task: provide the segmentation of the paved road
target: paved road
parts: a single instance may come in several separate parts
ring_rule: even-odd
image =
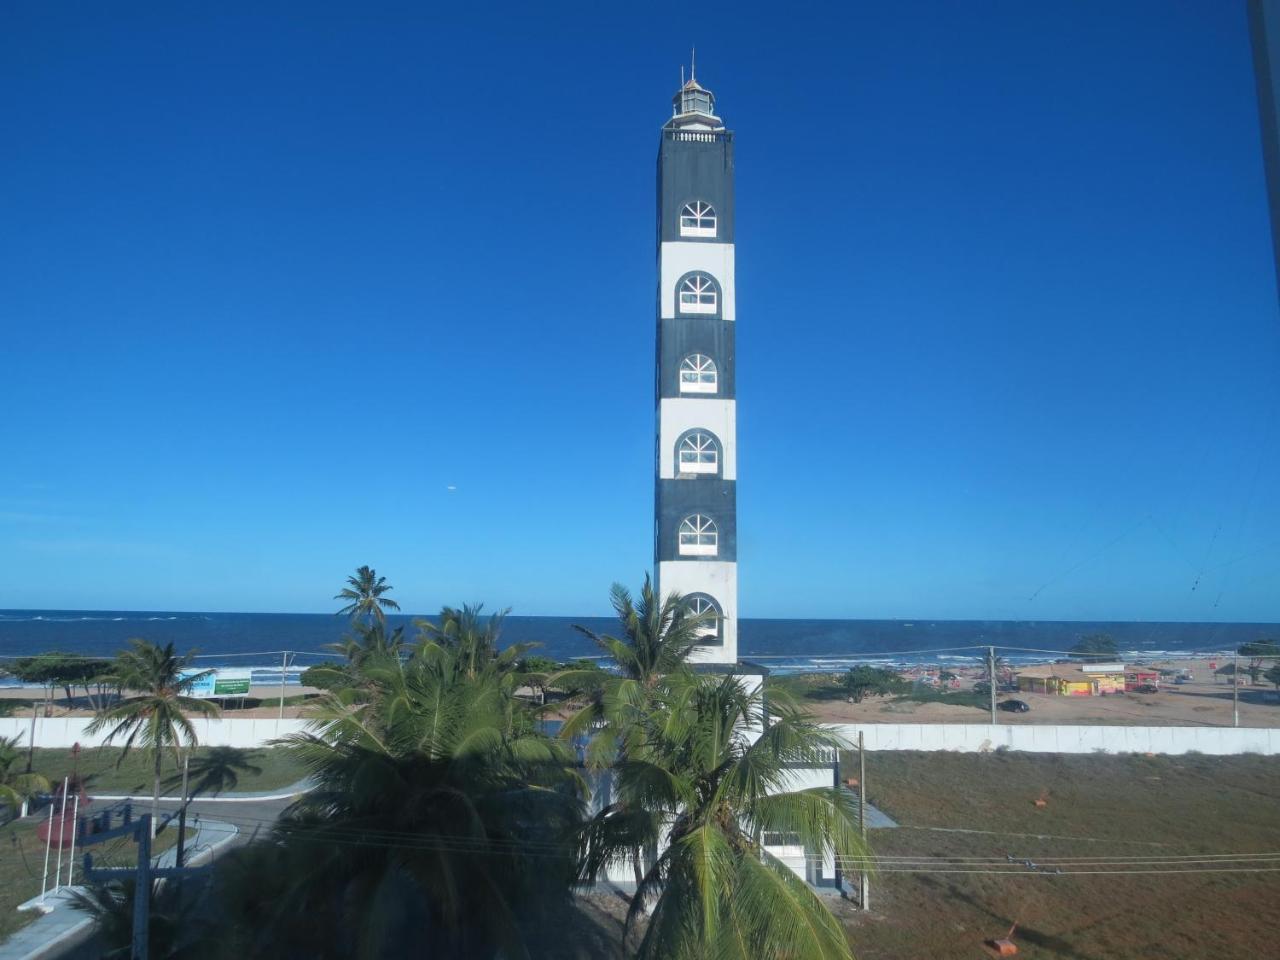
[[[68,938],[68,946],[40,954],[39,945],[79,925],[84,916],[63,904],[52,913],[21,931],[0,947],[0,960],[37,956],[67,960],[94,960],[102,955],[102,947],[90,931]],[[292,801],[287,799],[244,799],[231,801],[195,801],[190,804],[188,816],[189,836],[197,836],[201,819],[233,825],[238,831],[233,840],[219,849],[219,853],[252,841],[255,837],[267,832],[281,813]],[[178,810],[178,803],[162,801],[160,807],[161,817]],[[150,812],[150,805],[149,800],[133,804],[135,814]],[[189,855],[194,856],[200,852],[205,836],[199,836]],[[171,850],[162,855],[162,865],[172,865]],[[214,839],[226,833],[205,830],[205,835]],[[176,820],[168,828],[176,831]]]
[[[257,836],[268,831],[280,814],[292,802],[288,800],[255,800],[241,802],[193,801],[188,808],[188,822],[193,825],[202,818],[234,824],[240,832],[230,846],[238,846],[251,841]],[[162,802],[160,806],[162,818],[172,812],[177,812],[179,804]],[[150,811],[150,802],[144,805],[135,804],[135,814]],[[176,830],[176,817],[169,827]]]

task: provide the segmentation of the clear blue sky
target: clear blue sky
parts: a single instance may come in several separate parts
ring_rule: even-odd
[[[8,4],[0,28],[0,331],[0,607],[327,611],[345,573],[366,562],[388,576],[411,611],[477,598],[527,614],[600,614],[612,579],[638,583],[652,559],[655,148],[690,44],[737,142],[741,609],[745,616],[1280,620],[1280,335],[1244,2],[1007,2],[954,3],[579,5],[274,4]]]

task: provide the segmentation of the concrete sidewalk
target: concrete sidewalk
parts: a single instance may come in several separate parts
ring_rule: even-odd
[[[88,938],[92,933],[94,922],[91,917],[73,907],[71,891],[84,891],[84,887],[78,885],[74,887],[63,887],[46,895],[42,905],[38,896],[20,905],[19,910],[38,910],[43,913],[38,919],[15,933],[0,945],[0,960],[38,960],[55,956]],[[235,839],[239,831],[235,825],[218,821],[203,820],[186,844],[188,865],[197,866],[211,859]],[[176,848],[170,848],[152,859],[156,867],[173,867],[176,861]]]
[[[868,829],[887,829],[899,827],[897,823],[885,813],[869,803],[866,806],[866,823]]]
[[[216,795],[212,796],[195,795],[189,798],[191,802],[206,803],[226,803],[286,800],[307,792],[313,788],[314,784],[309,777],[288,786],[274,791],[252,792],[233,792],[220,796]],[[151,795],[110,795],[93,793],[91,799],[109,801],[131,801],[139,803],[150,803],[152,799]],[[160,796],[160,802],[181,803],[183,798],[175,796]]]

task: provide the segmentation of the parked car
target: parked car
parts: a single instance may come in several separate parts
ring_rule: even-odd
[[[997,705],[998,709],[1010,712],[1015,712],[1022,713],[1029,712],[1030,708],[1028,704],[1021,700],[1012,699],[999,702]]]
[[[1148,694],[1158,693],[1159,689],[1158,685],[1151,683],[1144,683],[1136,686],[1136,692]]]

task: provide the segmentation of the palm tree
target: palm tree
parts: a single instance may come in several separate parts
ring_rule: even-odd
[[[590,690],[590,697],[562,726],[561,737],[570,739],[584,735],[589,729],[596,729],[587,754],[596,767],[609,767],[619,750],[619,740],[627,734],[645,711],[653,690],[662,678],[688,672],[688,659],[695,646],[705,641],[706,628],[712,623],[712,613],[692,614],[684,597],[674,592],[659,600],[646,573],[638,605],[626,588],[616,582],[611,589],[611,602],[620,622],[622,636],[600,635],[577,624],[574,628],[592,640],[613,663],[615,674],[602,676],[598,670],[566,669],[549,680],[552,685]]]
[[[509,611],[509,607],[492,615],[485,622],[481,616],[483,605],[465,605],[460,609],[444,606],[437,623],[425,619],[414,622],[419,630],[419,643],[432,642],[453,651],[454,661],[469,678],[474,678],[498,657],[498,642],[502,624]],[[529,649],[530,645],[526,645],[521,649]]]
[[[194,651],[182,656],[176,655],[172,641],[163,647],[141,639],[130,639],[130,647],[117,654],[112,673],[123,690],[133,692],[97,714],[86,730],[92,733],[111,726],[105,742],[109,744],[118,736],[125,736],[119,765],[135,745],[142,746],[155,764],[151,827],[154,836],[158,814],[163,755],[168,749],[180,765],[183,750],[196,746],[199,739],[188,715],[218,716],[219,710],[215,704],[188,695],[192,685],[211,671],[186,671],[194,656]]]
[[[568,669],[547,681],[555,686],[583,689],[589,693],[580,707],[563,721],[559,734],[565,741],[578,741],[589,736],[584,753],[586,764],[600,775],[634,747],[643,722],[653,708],[652,697],[663,678],[688,674],[688,657],[697,644],[704,641],[711,614],[693,614],[682,596],[674,592],[659,600],[647,573],[637,605],[627,588],[615,582],[611,589],[611,602],[620,622],[622,638],[597,634],[581,625],[574,627],[590,639],[612,660],[615,673],[602,675],[598,670]],[[644,850],[653,846],[650,838],[640,838],[629,854],[637,885],[642,881]],[[625,799],[615,806],[614,815],[643,816],[643,810],[631,811]]]
[[[761,687],[749,691],[739,678],[686,675],[672,674],[655,685],[652,705],[615,767],[618,801],[595,815],[587,831],[583,879],[594,879],[607,864],[630,861],[636,849],[666,844],[640,880],[626,920],[629,937],[639,916],[651,908],[651,919],[638,947],[639,960],[699,960],[704,957],[820,959],[852,957],[843,929],[802,878],[764,848],[765,834],[783,835],[813,856],[843,858],[863,855],[854,796],[841,788],[791,789],[791,766],[823,766],[845,743],[772,692],[767,706]]]
[[[658,677],[682,670],[693,647],[706,641],[706,628],[711,622],[709,614],[693,614],[682,596],[674,592],[661,599],[655,594],[650,577],[646,574],[638,605],[624,586],[616,583],[611,587],[611,602],[622,627],[622,638],[596,634],[587,628],[575,625],[576,629],[590,639],[614,661],[623,676],[651,687]]]
[[[347,635],[338,643],[328,645],[328,648],[342,654],[347,660],[349,664],[357,666],[368,656],[398,656],[404,644],[404,626],[398,626],[389,631],[384,621],[375,620],[369,623],[352,622],[356,636]]]
[[[47,793],[52,787],[45,777],[35,773],[16,773],[16,766],[23,756],[19,746],[21,734],[10,737],[0,737],[0,807],[9,807],[16,811],[23,811],[28,800],[40,793]]]
[[[94,884],[81,889],[71,888],[71,907],[94,919],[100,960],[128,960],[132,955],[134,902],[137,886],[133,878]],[[148,928],[148,957],[160,960],[190,955],[182,947],[182,942],[199,938],[193,932],[194,903],[185,897],[182,884],[155,881],[152,886]]]
[[[291,879],[272,896],[269,915],[258,918],[270,928],[304,921],[314,929],[323,923],[329,951],[352,956],[383,956],[407,950],[437,957],[526,956],[524,929],[566,905],[576,866],[574,840],[581,820],[578,787],[565,746],[538,733],[530,710],[512,696],[516,676],[508,652],[473,669],[465,651],[426,639],[403,661],[397,656],[370,654],[355,668],[361,675],[359,690],[339,689],[323,697],[311,732],[283,739],[306,764],[317,786],[286,811],[273,836],[274,860],[287,866]]]
[[[385,582],[385,577],[379,577],[373,569],[366,565],[358,568],[353,576],[346,578],[349,585],[333,598],[350,602],[338,611],[338,615],[348,615],[353,621],[365,616],[368,622],[385,623],[385,610],[399,610],[399,604],[383,595],[395,588]]]

